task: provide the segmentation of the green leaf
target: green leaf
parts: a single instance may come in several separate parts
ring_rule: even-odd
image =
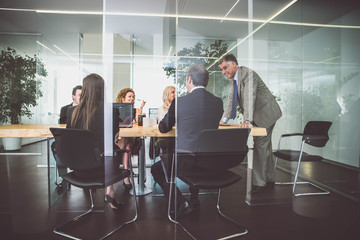
[[[31,57],[27,55],[24,56],[17,54],[16,50],[9,47],[1,51],[0,60],[0,122],[10,122],[12,124],[19,124],[21,116],[31,117],[33,114],[29,108],[33,107],[37,105],[37,100],[43,95],[40,89],[41,85],[41,81],[36,77],[41,76],[47,77],[47,74],[44,65],[39,58],[35,55]]]

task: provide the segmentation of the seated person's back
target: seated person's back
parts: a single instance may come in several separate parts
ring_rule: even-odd
[[[174,100],[169,109],[169,111],[164,118],[159,124],[159,128],[160,132],[168,132],[175,124],[175,106],[177,106],[177,115],[176,124],[177,132],[176,147],[178,152],[184,151],[188,151],[192,152],[196,150],[197,146],[197,141],[202,130],[207,129],[217,129],[223,113],[223,104],[221,99],[206,91],[205,87],[207,84],[206,78],[201,76],[191,76],[187,79],[187,83],[189,94],[177,98],[177,105]],[[202,173],[197,169],[193,169],[194,165],[192,162],[184,161],[179,166],[179,174],[190,175],[201,173],[202,176],[206,172]],[[198,74],[197,73],[196,67],[195,70],[189,69],[190,73]],[[199,82],[195,81],[200,78]]]
[[[196,150],[197,144],[201,131],[205,129],[217,129],[223,113],[223,107],[222,100],[207,92],[205,88],[209,79],[209,74],[205,67],[198,65],[194,65],[189,68],[186,83],[188,94],[182,97],[177,98],[177,104],[173,100],[168,112],[159,124],[159,130],[164,133],[170,131],[176,122],[177,133],[176,144],[177,152],[186,151],[192,152]],[[170,155],[161,158],[161,162],[157,162],[152,166],[151,171],[155,181],[161,186],[166,196],[169,196],[170,186],[163,170],[162,163],[165,167],[165,169],[168,173],[173,159]],[[177,187],[175,187],[178,216],[189,213],[199,205],[198,194],[198,189],[193,187],[189,187],[191,195],[189,202]],[[185,158],[179,157],[177,163],[177,176],[208,175],[208,170],[196,165],[191,157],[185,155]],[[175,104],[177,107],[177,114],[175,114]]]
[[[67,123],[66,127],[69,128],[86,129],[91,131],[94,133],[96,141],[96,145],[102,153],[104,149],[104,105],[103,101],[104,87],[104,81],[101,76],[95,74],[91,74],[84,78],[83,83],[83,92],[80,103],[75,107],[69,109],[69,115],[67,118]],[[99,167],[85,171],[77,171],[76,174],[82,177],[90,176],[96,176],[94,175],[103,176],[104,174],[104,167],[103,162],[99,162]]]

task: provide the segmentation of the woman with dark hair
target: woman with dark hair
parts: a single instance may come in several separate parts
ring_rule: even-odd
[[[119,92],[115,101],[117,103],[134,103],[135,98],[135,94],[132,88],[124,88]],[[134,146],[135,142],[135,138],[131,137],[122,137],[122,138],[116,141],[116,145],[121,149],[126,149],[131,152],[131,151]],[[140,108],[136,108],[135,121],[136,123],[138,119],[138,116],[142,114],[143,107],[144,107],[146,102],[143,100],[140,106]],[[125,152],[122,157],[122,161],[124,168],[124,169],[128,169],[128,163],[127,161],[128,157],[128,153]],[[130,190],[132,187],[131,182],[130,184],[129,178],[125,178],[123,182],[126,190]]]
[[[76,107],[69,109],[69,112],[67,120],[67,128],[85,129],[90,130],[94,133],[96,140],[96,144],[102,153],[104,149],[104,81],[102,77],[96,74],[90,74],[83,79],[83,86],[80,98],[80,103]],[[105,200],[113,210],[117,210],[122,205],[115,200],[115,192],[112,185],[106,188],[106,193]],[[98,168],[76,173],[85,177],[89,175],[93,176],[96,175],[105,177],[104,170],[104,166],[99,166]]]

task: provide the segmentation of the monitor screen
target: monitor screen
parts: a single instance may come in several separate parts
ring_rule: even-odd
[[[157,114],[158,108],[149,108],[149,117],[152,117],[156,118],[157,116]]]

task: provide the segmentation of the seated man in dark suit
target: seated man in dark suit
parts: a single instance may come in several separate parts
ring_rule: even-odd
[[[63,106],[61,109],[60,113],[59,124],[66,124],[69,109],[78,105],[80,100],[80,96],[82,91],[82,87],[83,86],[79,85],[75,87],[74,87],[72,91],[72,97],[73,101],[71,104]],[[64,166],[59,157],[56,153],[55,145],[55,141],[51,146],[52,151],[55,159],[58,171],[60,177],[66,174],[68,169]],[[58,187],[63,187],[64,183],[62,182],[58,184]]]
[[[72,98],[73,102],[71,104],[63,106],[61,109],[60,114],[59,124],[66,124],[67,116],[68,109],[71,107],[77,106],[79,103],[81,93],[82,89],[82,87],[83,86],[79,85],[75,87],[74,87],[72,91]]]
[[[170,131],[176,122],[177,132],[176,147],[178,152],[185,151],[195,151],[198,139],[201,131],[205,129],[217,129],[218,125],[223,113],[223,103],[221,99],[216,97],[205,89],[208,83],[209,77],[208,71],[202,65],[194,65],[189,68],[186,80],[186,84],[188,95],[176,98],[177,104],[177,118],[175,121],[175,101],[172,102],[168,112],[159,124],[159,130],[163,133]],[[198,191],[190,188],[191,196],[190,202],[181,194],[180,190],[176,188],[177,206],[177,214],[179,217],[190,212],[194,209],[199,206]],[[169,196],[169,185],[166,180],[160,160],[152,166],[151,171],[155,181],[161,186],[166,196]],[[191,160],[189,161],[179,160],[178,165],[178,176],[195,175],[202,175],[206,174],[206,170],[201,169],[200,167],[194,168]],[[165,166],[170,166],[172,165],[168,162],[172,160],[172,156],[162,157]]]

